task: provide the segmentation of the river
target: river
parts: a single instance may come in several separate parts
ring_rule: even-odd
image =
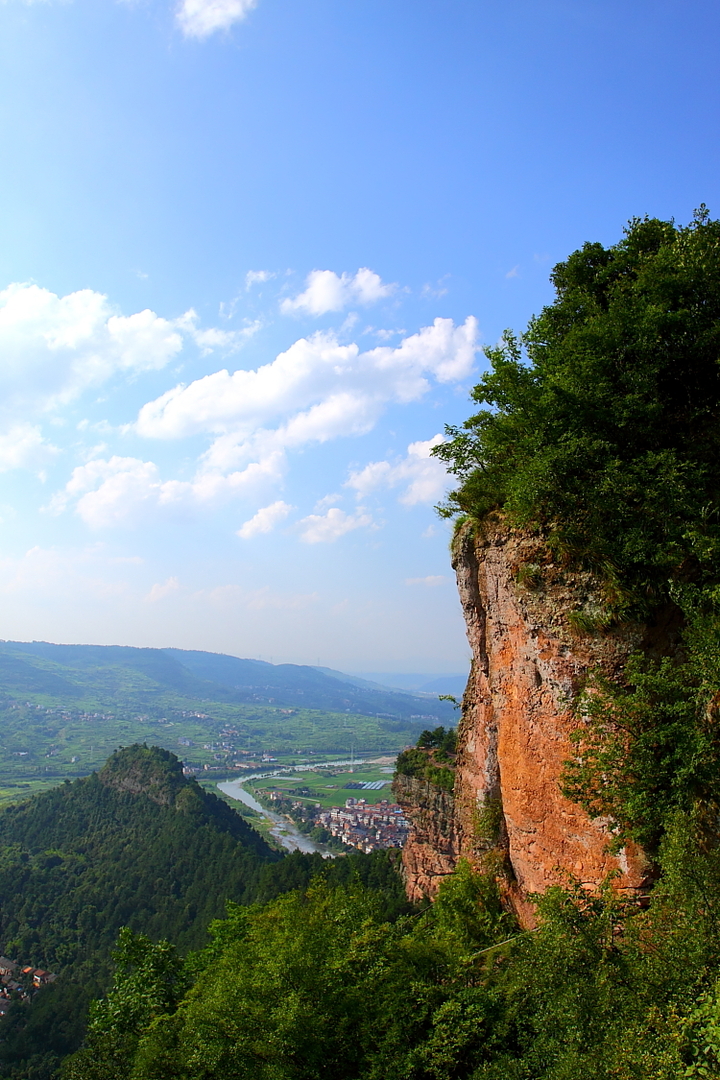
[[[304,853],[319,853],[324,858],[334,858],[338,855],[300,832],[290,820],[265,808],[251,795],[242,786],[250,780],[291,773],[312,770],[322,767],[333,767],[358,764],[358,760],[342,760],[301,765],[260,772],[246,776],[240,779],[217,784],[218,789],[231,798],[241,802],[263,816],[267,821],[272,822],[270,833],[278,843],[289,851],[300,851]]]

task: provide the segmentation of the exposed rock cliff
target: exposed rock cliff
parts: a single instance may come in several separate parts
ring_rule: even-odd
[[[426,896],[434,896],[443,877],[451,873],[455,867],[460,853],[460,837],[455,815],[455,801],[452,793],[436,786],[426,780],[398,774],[394,782],[393,789],[395,796],[411,824],[412,831],[403,851],[403,866],[408,897],[415,902]]]
[[[444,805],[437,823],[431,822],[431,798],[419,799],[417,811],[406,809],[417,830],[410,836],[404,861],[410,894],[435,893],[439,879],[461,855],[479,863],[491,849],[505,855],[508,899],[524,923],[532,924],[534,910],[526,897],[562,880],[568,870],[589,887],[597,885],[610,871],[617,871],[616,887],[631,893],[645,890],[650,867],[642,852],[628,847],[615,856],[608,853],[609,834],[605,820],[590,820],[583,810],[562,796],[559,783],[563,762],[570,756],[571,706],[584,675],[592,668],[615,674],[631,650],[647,646],[648,629],[638,626],[596,635],[577,633],[578,612],[587,619],[600,609],[599,591],[591,574],[559,567],[541,539],[513,531],[498,519],[460,529],[453,547],[453,560],[473,657],[459,732],[458,763],[452,811]]]

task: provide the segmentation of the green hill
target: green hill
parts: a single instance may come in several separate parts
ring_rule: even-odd
[[[282,858],[225,803],[183,775],[180,761],[166,750],[135,745],[115,753],[100,772],[0,810],[0,866],[3,872],[0,905],[0,952],[21,963],[56,973],[58,981],[40,993],[31,1005],[17,1001],[3,1024],[3,1039],[0,1045],[0,1073],[15,1076],[51,1076],[60,1058],[77,1046],[82,1038],[89,999],[105,990],[111,969],[111,953],[121,927],[127,926],[155,938],[170,937],[185,951],[203,945],[207,924],[224,913],[227,899],[248,903],[258,895],[263,870]]]
[[[106,992],[112,968],[111,955],[122,926],[155,940],[166,938],[177,944],[183,954],[205,946],[207,925],[225,914],[228,900],[244,905],[268,900],[292,888],[303,887],[318,873],[340,882],[356,876],[391,895],[391,904],[402,906],[402,886],[384,852],[324,863],[320,856],[282,855],[275,851],[227,804],[183,775],[181,762],[165,749],[136,745],[115,752],[100,771],[0,810],[0,953],[20,963],[58,974],[54,984],[41,990],[31,1005],[17,1000],[2,1025],[0,1076],[49,1080],[63,1056],[80,1046],[90,999]]]
[[[337,672],[330,676],[315,667],[289,664],[277,665],[220,654],[174,649],[154,649],[119,646],[61,645],[44,642],[0,642],[0,693],[42,693],[59,697],[93,697],[106,707],[115,702],[119,694],[138,706],[169,691],[194,699],[230,703],[255,702],[381,716],[395,720],[407,720],[423,712],[446,713],[447,704],[426,701],[411,694],[358,685],[356,681]]]
[[[166,750],[135,746],[118,751],[100,772],[0,810],[0,854],[3,870],[2,902],[0,906],[0,944],[4,953],[36,966],[96,980],[99,976],[98,956],[106,962],[120,927],[127,925],[156,937],[170,936],[186,949],[198,946],[208,922],[224,912],[226,897],[242,902],[254,895],[260,866],[280,857],[231,807],[183,775],[180,761]]]

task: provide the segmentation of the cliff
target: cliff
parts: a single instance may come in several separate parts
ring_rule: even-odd
[[[507,899],[525,925],[533,925],[533,908],[527,897],[565,880],[568,871],[589,887],[595,887],[613,870],[616,887],[628,894],[641,894],[648,887],[651,868],[642,851],[632,846],[610,855],[608,822],[590,817],[561,794],[559,781],[563,763],[571,754],[572,704],[586,672],[596,668],[612,676],[621,668],[631,650],[650,647],[663,628],[634,626],[596,634],[581,631],[601,609],[598,582],[587,572],[569,570],[556,562],[543,539],[511,530],[500,517],[460,529],[453,545],[453,562],[473,656],[460,724],[454,799],[439,802],[429,791],[418,791],[413,805],[410,791],[402,801],[414,827],[403,858],[409,896],[434,895],[441,879],[462,856],[479,865],[492,851],[505,862],[504,885]]]
[[[421,900],[425,896],[434,896],[443,877],[452,873],[460,854],[460,836],[455,814],[455,802],[453,793],[442,789],[426,780],[411,776],[397,775],[392,789],[411,826],[411,832],[403,851],[403,868],[408,896],[411,901]]]

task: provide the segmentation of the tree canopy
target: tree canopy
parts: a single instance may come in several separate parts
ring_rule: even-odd
[[[522,336],[507,331],[499,345],[485,350],[491,367],[471,393],[480,410],[459,427],[447,427],[448,440],[433,451],[460,480],[442,511],[448,515],[463,513],[477,518],[501,507],[513,523],[540,528],[561,550],[602,570],[615,610],[648,610],[668,595],[670,581],[717,581],[720,536],[720,225],[702,206],[688,226],[650,218],[632,220],[619,244],[586,243],[552,271],[556,299],[531,321]]]

